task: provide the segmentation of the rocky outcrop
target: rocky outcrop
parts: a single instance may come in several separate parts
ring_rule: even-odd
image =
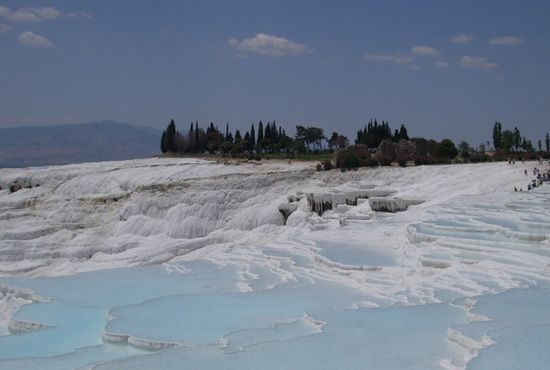
[[[370,198],[369,200],[372,211],[383,212],[388,212],[392,213],[406,211],[410,205],[415,205],[423,203],[425,201],[413,199],[391,198]]]
[[[385,197],[390,195],[394,192],[383,190],[371,190],[361,190],[333,193],[311,193],[307,194],[307,200],[310,210],[321,216],[325,212],[334,208],[338,205],[343,204],[353,206],[357,206],[359,199],[368,199],[372,197]]]
[[[16,334],[28,332],[43,329],[49,327],[49,325],[45,324],[28,321],[20,320],[15,319],[11,318],[8,323],[8,329],[11,334]]]
[[[112,333],[105,331],[102,336],[103,341],[108,343],[121,344],[127,344],[131,346],[136,348],[141,349],[152,351],[158,351],[179,346],[182,344],[172,342],[151,340],[143,338],[141,338],[126,334]]]
[[[286,222],[288,218],[297,208],[297,203],[284,203],[280,205],[279,206],[278,208],[279,212],[283,215],[286,225]]]

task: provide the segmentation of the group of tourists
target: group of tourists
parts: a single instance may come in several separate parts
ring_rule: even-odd
[[[550,161],[547,170],[541,170],[535,166],[533,169],[533,174],[534,178],[527,184],[527,190],[529,191],[535,188],[542,186],[543,183],[550,181]],[[514,187],[514,191],[523,191],[522,187],[518,190],[517,187]],[[524,176],[529,176],[527,168],[524,172]],[[540,159],[539,164],[544,163]]]

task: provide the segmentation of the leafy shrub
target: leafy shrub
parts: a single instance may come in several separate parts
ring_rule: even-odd
[[[323,170],[327,171],[332,169],[333,167],[332,162],[329,160],[327,159],[321,162],[323,169]]]
[[[423,156],[419,156],[414,159],[415,166],[416,165],[429,165],[434,164],[434,162],[431,158]]]
[[[366,162],[370,159],[370,154],[367,147],[364,145],[355,145],[347,148],[338,152],[336,159],[336,168],[355,168],[364,166]]]
[[[379,164],[377,160],[373,159],[369,159],[364,162],[364,166],[369,167],[377,167]]]

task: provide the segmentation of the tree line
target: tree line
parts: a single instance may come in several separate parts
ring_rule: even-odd
[[[395,129],[393,136],[388,121],[382,121],[380,125],[376,119],[371,120],[365,125],[364,129],[360,129],[357,133],[357,137],[355,141],[356,144],[365,144],[369,149],[374,149],[378,147],[383,140],[390,140],[397,143],[400,139],[409,140],[408,132],[404,124],[401,125],[399,130]]]
[[[260,120],[256,127],[253,123],[250,129],[243,134],[238,129],[233,132],[229,130],[229,124],[226,125],[224,134],[212,121],[205,131],[197,122],[191,123],[187,132],[183,133],[177,130],[174,120],[172,119],[162,134],[160,147],[162,153],[205,153],[216,154],[271,153],[294,153],[321,152],[326,149],[332,150],[346,147],[349,143],[348,138],[334,131],[330,138],[326,137],[322,128],[300,125],[296,126],[296,133],[294,137],[290,137],[282,127],[277,125],[275,121],[264,123]],[[326,146],[322,145],[326,142]]]
[[[249,130],[243,133],[238,129],[232,132],[226,123],[224,132],[211,122],[204,130],[197,122],[192,122],[186,132],[177,131],[174,120],[171,120],[161,137],[161,153],[204,153],[230,155],[252,154],[256,156],[261,154],[282,153],[289,155],[326,152],[348,148],[350,143],[347,137],[335,131],[327,138],[323,129],[315,126],[297,125],[295,135],[290,137],[282,126],[277,126],[275,121],[264,123],[260,120],[256,127],[253,123]],[[429,147],[432,154],[448,161],[459,155],[463,160],[474,161],[490,160],[485,153],[490,146],[490,142],[480,144],[479,149],[474,149],[466,141],[461,141],[457,146],[449,139],[445,139],[440,142],[418,138],[410,139],[406,126],[403,124],[393,132],[388,121],[371,120],[357,131],[355,145],[362,145],[373,154],[384,143],[414,142],[416,146]],[[493,127],[492,137],[496,158],[501,160],[500,156],[515,152],[535,153],[535,149],[531,141],[525,138],[517,127],[512,130],[502,128],[502,124],[497,121]],[[544,141],[546,152],[550,152],[550,136],[547,132]],[[543,152],[543,140],[538,140],[538,151]]]

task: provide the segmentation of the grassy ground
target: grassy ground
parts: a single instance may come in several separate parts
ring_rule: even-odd
[[[297,161],[322,161],[327,159],[332,160],[334,156],[334,153],[310,153],[294,155],[291,155],[290,159]],[[285,153],[266,153],[261,155],[263,159],[269,160],[270,159],[274,159],[287,160],[289,157],[289,155]]]
[[[240,158],[239,156],[225,157],[215,154],[184,153],[166,153],[158,155],[161,158],[195,158],[212,160],[216,160],[220,158],[231,158],[236,159]],[[290,155],[291,160],[296,161],[322,161],[327,159],[332,160],[334,156],[334,153],[329,152],[327,153],[316,153],[294,154]],[[289,155],[285,153],[262,153],[261,156],[262,160],[288,160]]]

